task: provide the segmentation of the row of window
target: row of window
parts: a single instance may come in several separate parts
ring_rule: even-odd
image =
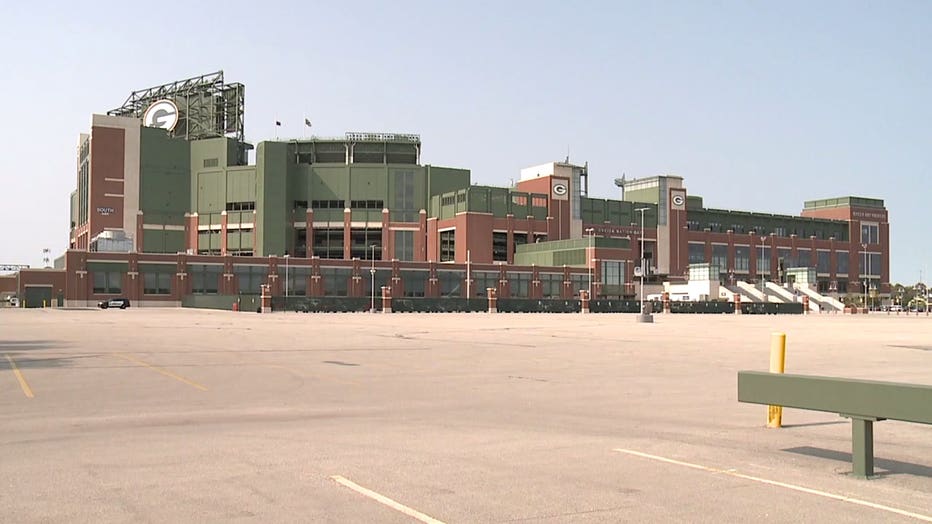
[[[720,223],[716,222],[710,222],[703,228],[701,224],[698,220],[686,220],[686,228],[691,231],[700,231],[704,229],[712,232],[724,233],[730,230],[736,234],[751,234],[768,235],[772,234],[778,237],[788,237],[788,233],[803,238],[807,238],[813,236],[819,239],[826,239],[832,235],[820,230],[811,230],[803,228],[795,228],[789,229],[783,226],[777,226],[770,229],[760,226],[747,227],[741,224],[732,224],[727,227]]]
[[[254,200],[249,202],[230,202],[226,203],[226,211],[250,211],[256,209],[256,204]]]
[[[384,200],[351,200],[351,205],[349,206],[353,209],[375,209],[379,210],[384,209]]]
[[[748,272],[750,265],[750,253],[753,248],[757,258],[757,273],[771,273],[771,247],[735,246],[733,265],[728,262],[728,245],[712,244],[710,259],[706,258],[705,244],[689,242],[688,260],[689,264],[700,263],[710,263],[724,271],[731,269],[737,272]],[[817,273],[831,273],[831,252],[827,250],[818,250],[813,254],[811,249],[797,248],[795,255],[791,248],[777,248],[777,259],[782,269],[800,267],[816,268]],[[881,253],[861,253],[861,274],[880,275],[881,265]],[[836,263],[835,274],[847,274],[849,270],[849,251],[835,251]]]

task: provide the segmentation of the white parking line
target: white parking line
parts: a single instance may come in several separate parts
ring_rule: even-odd
[[[734,477],[779,487],[858,505],[880,510],[920,520],[926,522],[932,522],[932,516],[920,514],[851,497],[831,493],[786,483],[738,473],[733,470],[725,470],[677,460],[627,449],[615,448],[613,451],[658,461],[713,473],[728,475]]]
[[[444,524],[443,522],[395,501],[378,493],[363,487],[339,475],[330,476],[331,479],[340,484],[380,503],[422,522],[430,524]]]

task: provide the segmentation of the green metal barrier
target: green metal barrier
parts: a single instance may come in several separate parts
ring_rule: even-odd
[[[761,303],[741,302],[741,310],[742,314],[803,314],[803,303]]]
[[[499,313],[579,313],[581,310],[581,301],[573,299],[508,299],[497,299],[497,309]]]
[[[430,313],[453,312],[488,312],[488,299],[483,297],[471,299],[449,297],[451,298],[392,298],[392,312],[426,312]]]
[[[743,402],[836,413],[852,420],[852,451],[853,475],[867,479],[873,475],[873,422],[887,419],[926,424],[932,424],[932,386],[854,379],[747,371],[739,371],[738,376],[738,401]]]
[[[590,300],[590,313],[640,313],[640,302],[636,300],[623,300],[601,299]]]
[[[315,312],[364,312],[370,309],[371,297],[300,297],[291,296],[287,297],[272,297],[272,311]],[[381,297],[377,297],[375,302],[377,310],[381,310]]]
[[[686,302],[676,301],[670,302],[671,313],[698,314],[725,314],[734,313],[734,303],[722,301]]]

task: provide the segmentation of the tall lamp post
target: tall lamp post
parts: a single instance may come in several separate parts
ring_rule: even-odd
[[[371,291],[370,312],[375,313],[375,274],[376,272],[374,263],[375,261],[375,248],[379,245],[375,244],[371,244],[370,247],[372,251],[372,256],[370,274],[371,287]]]
[[[589,240],[589,249],[587,253],[588,264],[588,289],[589,299],[592,300],[592,291],[593,269],[593,265],[595,258],[592,251],[593,247],[593,240],[594,228],[585,228],[585,232],[588,234]]]
[[[638,318],[637,322],[652,323],[653,319],[651,314],[645,311],[644,280],[644,276],[646,272],[645,264],[644,249],[645,219],[644,212],[651,208],[636,208],[635,211],[641,213],[640,255],[640,266],[641,270],[640,281],[640,306],[641,312]]]
[[[285,293],[286,303],[287,303],[287,299],[289,295],[289,261],[290,255],[286,253],[284,256],[286,273],[285,277]],[[287,305],[285,306],[287,309]]]
[[[869,268],[869,255],[867,251],[868,243],[862,243],[861,245],[863,249],[865,263],[864,266],[865,271],[864,290],[864,307],[867,308],[868,306],[867,298],[868,292],[868,286],[870,269]]]

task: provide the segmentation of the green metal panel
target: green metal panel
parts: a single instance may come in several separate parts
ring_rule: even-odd
[[[291,215],[291,206],[286,203],[286,184],[289,170],[288,166],[287,143],[261,142],[257,149],[257,197],[256,230],[258,234],[255,255],[282,255],[285,251],[285,229]]]
[[[234,249],[241,249],[241,243],[240,241],[241,235],[239,230],[235,230],[227,233],[227,249],[233,250]]]
[[[839,207],[864,207],[881,209],[884,208],[884,201],[879,199],[851,196],[841,197],[806,201],[804,204],[804,209],[834,208]]]
[[[182,306],[185,307],[209,309],[232,310],[233,303],[237,301],[237,297],[233,296],[217,295],[185,295],[182,300]],[[245,308],[243,311],[247,311]]]
[[[382,200],[387,205],[389,201],[388,186],[388,168],[385,166],[369,166],[363,167],[354,165],[350,167],[349,200]]]
[[[932,386],[854,379],[747,371],[739,371],[738,376],[738,401],[745,402],[835,413],[862,418],[880,418],[927,424],[932,424]]]
[[[140,136],[140,184],[139,203],[145,224],[168,225],[184,225],[184,214],[189,211],[191,185],[190,174],[190,145],[186,140],[170,138],[163,130],[143,127]],[[148,231],[144,235],[143,249],[147,252],[176,252],[168,250],[164,238],[155,239]],[[144,240],[150,236],[150,243]]]
[[[198,172],[196,177],[197,181],[196,191],[197,197],[197,202],[195,210],[199,215],[212,212],[218,213],[226,209],[224,174],[222,171],[215,171],[205,172]]]
[[[433,166],[426,166],[428,187],[427,188],[427,196],[432,196],[468,188],[470,185],[470,171],[465,169],[448,168]]]
[[[311,202],[312,198],[310,195],[310,181],[313,171],[312,166],[305,164],[296,164],[291,166],[288,184],[288,190],[287,201],[290,206],[294,207],[294,201],[306,201]]]
[[[392,166],[390,171],[388,192],[386,203],[392,213],[390,220],[400,222],[417,222],[419,218],[419,211],[428,209],[426,169],[421,166],[412,165],[408,166]],[[413,179],[413,195],[408,193],[407,186],[401,182],[409,179]],[[410,202],[407,201],[409,196],[413,197]]]
[[[349,200],[349,166],[315,166],[309,177],[309,185],[308,200]]]
[[[143,230],[143,250],[147,253],[176,253],[180,251],[184,251],[184,231]]]
[[[256,185],[256,170],[254,166],[248,167],[236,167],[226,170],[226,198],[225,202],[257,202]]]
[[[488,213],[491,211],[490,206],[490,198],[491,188],[487,187],[471,187],[467,189],[467,210],[473,212]]]

